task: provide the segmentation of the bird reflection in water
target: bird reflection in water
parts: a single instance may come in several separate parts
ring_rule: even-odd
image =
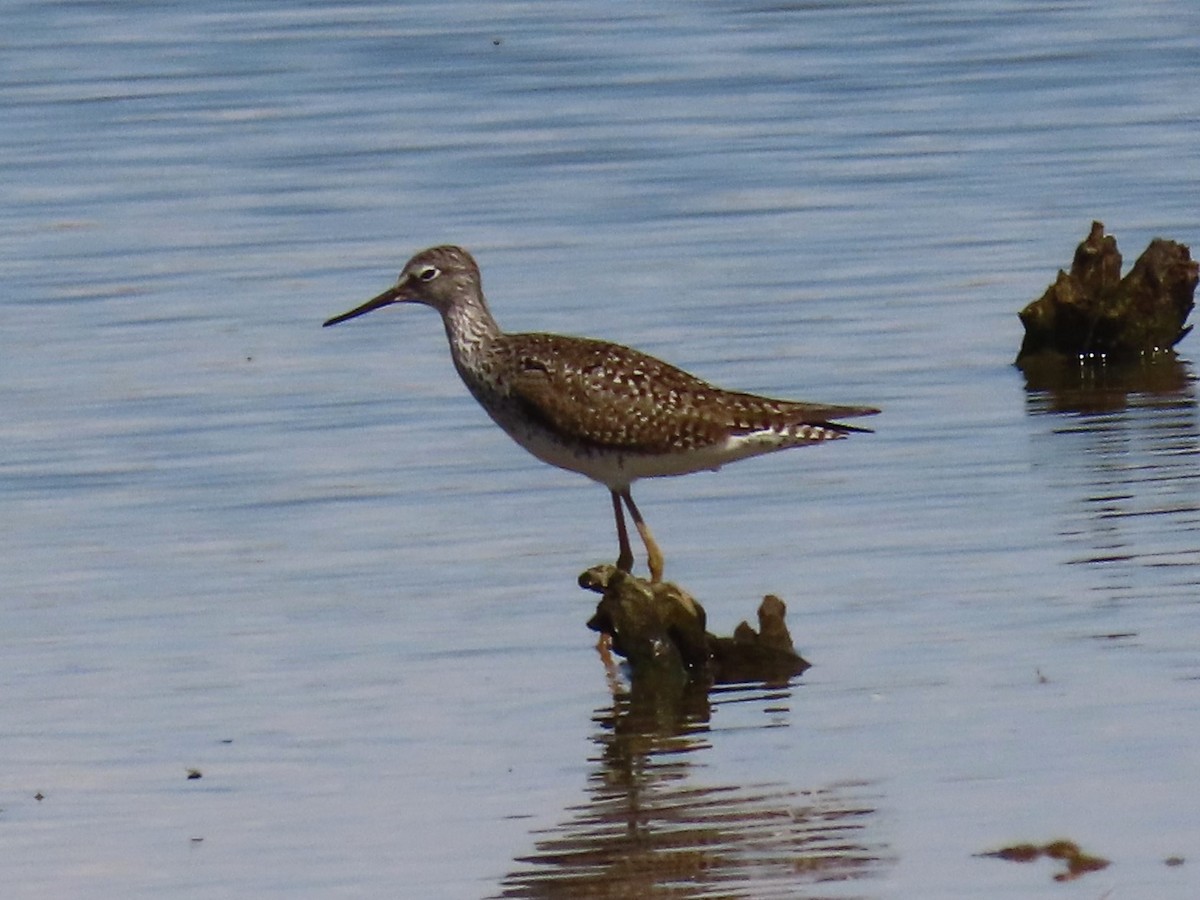
[[[797,897],[804,886],[874,876],[887,861],[886,849],[870,838],[876,800],[868,783],[829,784],[806,789],[778,784],[712,785],[698,780],[705,752],[721,735],[709,725],[713,708],[725,704],[754,704],[767,713],[763,728],[786,728],[791,685],[728,685],[714,689],[641,679],[614,698],[613,706],[596,711],[594,742],[598,749],[587,784],[587,801],[569,810],[569,820],[536,835],[536,852],[517,860],[518,868],[505,879],[501,898],[706,897]]]

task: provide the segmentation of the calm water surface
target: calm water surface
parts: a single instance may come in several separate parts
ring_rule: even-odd
[[[1200,894],[1200,444],[1193,337],[1149,373],[1087,372],[1066,384],[1028,380],[1010,365],[1021,338],[1015,311],[1043,290],[1097,217],[1116,235],[1128,263],[1156,236],[1199,242],[1200,7],[1186,0],[663,4],[211,4],[7,3],[1,63],[0,415],[0,892],[7,897],[1194,897]],[[593,601],[573,585],[577,572],[616,553],[604,490],[536,463],[494,430],[454,377],[437,317],[419,308],[391,310],[323,333],[320,322],[384,288],[412,250],[445,240],[465,244],[480,258],[495,313],[508,328],[591,334],[635,344],[727,386],[806,399],[882,405],[875,435],[639,488],[639,501],[667,554],[668,574],[692,590],[726,634],[770,591],[788,600],[793,634],[813,668],[792,683],[662,699],[608,683],[584,625]],[[1049,860],[1022,865],[977,855],[1016,843],[1068,838],[1112,865],[1065,885]]]

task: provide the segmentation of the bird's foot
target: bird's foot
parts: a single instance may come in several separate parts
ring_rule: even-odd
[[[650,572],[650,584],[656,584],[661,583],[663,578],[664,562],[661,552],[658,552],[649,554],[648,561],[648,565]],[[657,550],[657,546],[653,549]]]

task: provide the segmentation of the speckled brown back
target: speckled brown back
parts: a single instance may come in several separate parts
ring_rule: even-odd
[[[770,430],[789,434],[797,443],[823,441],[858,429],[831,420],[874,414],[873,408],[806,404],[722,390],[656,358],[615,343],[549,334],[515,334],[500,336],[489,349],[488,369],[495,374],[500,391],[505,391],[533,417],[569,439],[603,447],[645,453],[666,453],[717,445],[730,436]]]

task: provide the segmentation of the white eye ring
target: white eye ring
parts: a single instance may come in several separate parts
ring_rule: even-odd
[[[438,277],[441,273],[437,267],[430,265],[424,267],[417,272],[418,279],[424,282],[429,282]]]

